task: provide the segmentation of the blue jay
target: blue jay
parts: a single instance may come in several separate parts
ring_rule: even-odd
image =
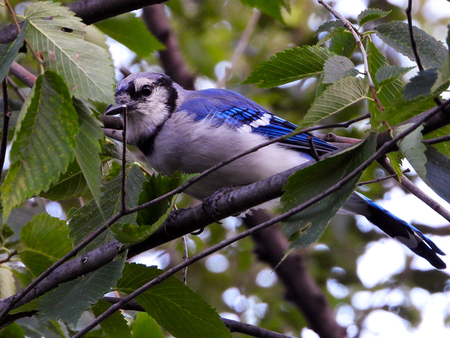
[[[137,146],[145,156],[149,164],[157,171],[165,175],[171,175],[176,171],[186,173],[200,173],[209,168],[268,139],[284,135],[296,129],[295,125],[270,113],[256,103],[235,92],[219,89],[212,89],[193,91],[184,89],[164,74],[152,73],[137,73],[127,77],[118,84],[115,95],[117,106],[110,106],[105,110],[106,115],[120,114],[127,108],[127,142]],[[206,198],[222,188],[249,184],[307,162],[313,159],[307,134],[299,134],[281,142],[275,143],[239,159],[210,174],[187,189],[186,193],[200,200]],[[437,255],[445,255],[432,241],[415,228],[359,193],[354,192],[342,208],[347,212],[363,215],[388,235],[402,243],[440,270],[447,266]],[[313,142],[315,150],[321,155],[338,149],[333,145],[314,137]]]

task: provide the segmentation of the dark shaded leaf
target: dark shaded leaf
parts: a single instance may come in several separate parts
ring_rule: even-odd
[[[14,41],[8,44],[0,44],[0,82],[2,82],[9,71],[10,67],[18,53],[20,48],[23,46],[26,32],[28,26],[28,22],[26,19],[17,37]]]
[[[411,61],[415,61],[415,57],[412,50],[409,32],[407,23],[399,21],[392,21],[392,22],[380,24],[375,28],[377,36],[384,42],[393,48],[398,52],[408,57]],[[442,43],[433,37],[417,27],[413,27],[413,30],[419,54],[424,67],[427,68],[441,68],[442,65],[447,57],[448,51]]]
[[[426,152],[425,150],[426,160],[425,166],[426,170],[426,177],[428,182],[435,192],[450,204],[450,191],[448,188],[450,185],[450,158],[444,155],[435,148],[431,146],[426,146]]]
[[[131,334],[129,326],[122,313],[117,311],[101,322],[100,325],[104,331],[109,337],[120,338],[126,338],[131,337]],[[112,304],[100,299],[92,308],[94,315],[97,317],[110,308]],[[150,331],[145,334],[141,337],[149,336]]]
[[[156,322],[170,332],[173,336],[181,338],[190,338],[231,337],[231,333],[224,325],[216,311],[197,294],[190,289],[179,280],[172,276],[151,288],[136,298],[137,301]],[[119,281],[117,287],[118,291],[128,294],[160,275],[163,272],[155,267],[147,267],[143,265],[135,264],[126,264],[123,273],[123,277]]]
[[[375,152],[375,136],[371,135],[362,143],[346,150],[334,156],[322,160],[296,173],[289,178],[288,182],[284,188],[285,192],[281,199],[283,211],[285,212],[294,208],[300,205],[333,186],[343,178],[353,171],[370,156]],[[284,221],[283,230],[286,235],[291,242],[290,248],[297,248],[306,246],[314,242],[321,236],[327,225],[330,219],[345,202],[354,190],[357,182],[361,173],[360,173],[336,191],[324,198],[320,201]]]

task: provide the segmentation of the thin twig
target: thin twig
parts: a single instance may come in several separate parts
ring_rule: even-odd
[[[232,56],[230,66],[226,68],[223,76],[217,82],[217,88],[221,88],[225,87],[225,84],[236,65],[243,54],[256,25],[261,15],[261,12],[255,8],[251,17],[248,22],[246,27],[242,35]]]
[[[36,76],[27,70],[15,61],[11,64],[10,69],[10,73],[17,78],[27,86],[30,88],[33,87],[33,86],[36,81]]]
[[[123,212],[120,211],[112,217],[103,225],[92,233],[79,244],[63,257],[57,261],[48,268],[35,279],[26,287],[22,291],[15,295],[0,302],[0,323],[3,321],[7,314],[18,302],[41,282],[45,278],[52,272],[64,263],[73,257],[81,250],[89,244],[93,240],[107,229],[115,222],[123,216]]]
[[[20,98],[23,102],[25,101],[26,97],[20,90],[19,86],[14,82],[10,76],[7,76],[6,78],[8,82],[8,85],[12,87],[16,93]]]
[[[384,109],[376,93],[375,87],[374,83],[370,74],[368,62],[368,56],[363,44],[358,33],[351,23],[351,22],[346,19],[338,12],[322,0],[318,0],[318,3],[325,7],[328,11],[343,23],[345,27],[349,30],[355,39],[359,47],[362,54],[364,65],[364,74],[366,75],[369,82],[369,87],[372,94],[373,98],[377,104],[380,111],[383,111]]]
[[[422,140],[423,143],[431,145],[434,144],[436,144],[448,141],[450,140],[450,135],[446,135],[444,136],[428,139],[426,139]]]
[[[5,78],[2,83],[3,103],[3,123],[1,140],[0,147],[0,183],[1,185],[3,169],[6,156],[7,145],[8,139],[10,118],[12,114],[9,105],[7,81]]]
[[[181,237],[181,239],[183,247],[183,253],[182,260],[185,261],[188,259],[189,255],[188,256],[188,251],[187,236],[185,235]],[[182,270],[182,281],[186,286],[187,284],[187,274],[188,268],[187,266],[183,269]]]
[[[16,250],[12,250],[14,251],[9,252],[6,258],[1,260],[0,259],[0,264],[3,264],[10,261],[12,257],[13,257],[18,254],[18,251]]]
[[[382,182],[388,180],[392,178],[395,178],[399,176],[395,173],[378,179],[371,180],[369,181],[365,181],[359,182],[358,181],[357,186],[361,186],[371,184]],[[403,171],[403,173],[407,173],[410,172],[410,169],[407,169]]]
[[[408,0],[408,5],[405,11],[406,15],[407,15],[408,27],[411,45],[412,50],[415,58],[416,63],[420,71],[423,71],[424,69],[418,50],[413,29],[412,20],[412,0]]]
[[[123,126],[122,135],[123,139],[122,156],[122,171],[121,192],[121,204],[122,212],[125,213],[127,209],[126,204],[126,162],[127,140],[127,107],[125,106],[123,113]]]
[[[19,33],[21,32],[21,29],[20,25],[17,20],[14,10],[9,2],[9,0],[5,0],[4,2],[6,6],[10,12],[12,17],[13,17],[14,24],[15,24]],[[39,63],[40,64],[44,63],[43,62],[42,58],[36,53],[27,39],[24,39],[25,43]]]
[[[402,186],[418,198],[436,212],[450,222],[450,213],[448,210],[426,194],[413,183],[409,178],[402,174],[400,181],[398,176],[393,177],[398,181],[399,181]],[[379,164],[390,174],[394,174],[395,172],[393,168],[389,162],[386,157],[378,159]]]
[[[435,114],[439,113],[441,107],[436,107],[436,109],[431,110],[429,114],[425,114],[408,128],[391,139],[382,146],[364,162],[337,183],[320,194],[287,212],[275,217],[269,221],[263,223],[253,228],[247,230],[233,237],[213,246],[170,269],[166,271],[151,281],[129,294],[116,304],[112,306],[88,325],[72,337],[79,338],[85,335],[102,321],[107,318],[126,304],[150,288],[160,283],[185,267],[190,265],[219,250],[237,241],[265,228],[285,219],[301,211],[319,201],[334,192],[342,188],[342,187],[370,165],[375,160],[383,154],[387,150],[398,141],[419,127],[425,121]],[[449,104],[448,100],[445,105]]]

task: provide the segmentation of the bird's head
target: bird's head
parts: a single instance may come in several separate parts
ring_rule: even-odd
[[[138,139],[152,136],[155,132],[170,116],[178,108],[184,90],[167,76],[163,74],[146,72],[133,74],[120,81],[116,89],[115,97],[117,105],[107,107],[104,114],[109,115],[114,115],[119,114],[123,117],[126,110],[128,142],[132,144],[138,144],[140,140]]]

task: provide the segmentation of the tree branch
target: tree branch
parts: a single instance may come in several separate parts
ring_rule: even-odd
[[[165,12],[163,5],[155,5],[143,8],[143,20],[152,34],[162,43],[166,46],[166,49],[158,52],[160,60],[166,74],[170,76],[173,80],[186,89],[194,89],[195,76],[189,69],[189,68],[184,60],[179,44],[177,36],[171,28],[169,20]]]

